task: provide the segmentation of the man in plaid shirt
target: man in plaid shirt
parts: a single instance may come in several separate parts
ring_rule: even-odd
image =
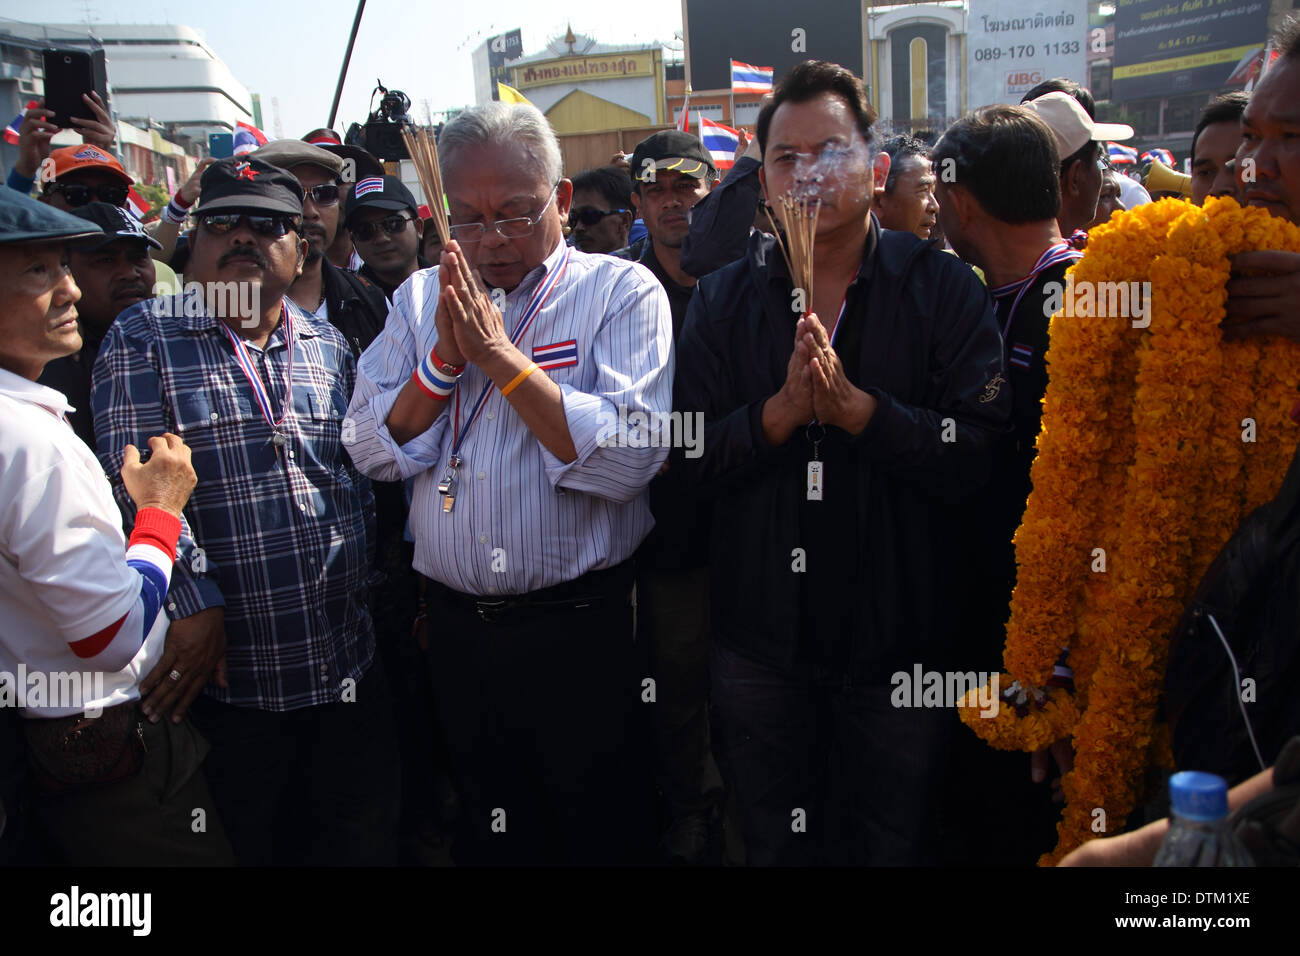
[[[301,186],[288,172],[260,161],[233,159],[212,165],[203,176],[186,293],[138,304],[121,314],[104,343],[92,377],[97,447],[117,450],[140,437],[173,430],[191,445],[199,483],[188,506],[166,611],[173,620],[164,656],[172,687],[149,697],[149,719],[178,718],[187,710],[213,745],[205,770],[240,863],[393,863],[398,769],[387,686],[374,655],[375,641],[364,588],[373,549],[373,506],[368,481],[354,469],[340,442],[342,425],[355,379],[355,363],[346,340],[329,324],[299,309],[284,293],[302,269]],[[135,511],[118,478],[113,486],[129,527]],[[106,452],[100,458],[116,475],[122,453]],[[279,819],[290,805],[294,827]]]

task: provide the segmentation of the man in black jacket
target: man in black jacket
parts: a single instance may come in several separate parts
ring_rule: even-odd
[[[936,860],[938,827],[933,815],[954,716],[940,707],[910,709],[911,697],[894,707],[891,687],[899,673],[943,666],[953,630],[949,601],[954,506],[988,479],[992,439],[1004,429],[1010,407],[1000,340],[987,295],[970,269],[909,233],[883,232],[869,214],[873,188],[887,175],[889,158],[872,147],[874,112],[857,77],[833,64],[810,60],[792,70],[758,120],[763,182],[769,201],[815,187],[819,205],[812,290],[796,287],[772,237],[752,235],[746,257],[699,281],[678,346],[677,408],[704,413],[702,455],[684,462],[703,492],[715,494],[712,528],[712,687],[716,754],[739,805],[750,863],[915,864]]]
[[[363,263],[357,274],[379,288],[390,304],[395,290],[416,271],[431,268],[432,262],[419,254],[426,223],[420,219],[414,196],[396,176],[382,175],[360,179],[353,188],[345,206],[345,220],[357,252]],[[427,224],[430,231],[435,231],[431,221]]]

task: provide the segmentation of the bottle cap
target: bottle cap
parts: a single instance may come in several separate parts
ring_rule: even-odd
[[[1228,816],[1227,781],[1215,774],[1189,771],[1177,773],[1171,776],[1169,784],[1172,811],[1183,818],[1203,822],[1217,820]]]

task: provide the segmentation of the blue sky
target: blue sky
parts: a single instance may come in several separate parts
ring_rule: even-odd
[[[606,43],[669,41],[681,27],[681,6],[679,2],[630,3],[625,0],[500,0],[456,3],[445,0],[367,0],[335,127],[342,133],[350,121],[364,121],[369,96],[377,78],[411,96],[413,116],[422,120],[425,100],[433,111],[472,104],[474,95],[470,53],[485,37],[520,27],[525,55],[539,51],[549,36],[562,35],[567,24]],[[278,98],[283,135],[296,137],[326,122],[356,5],[355,0],[227,0],[223,2],[184,2],[180,0],[44,0],[19,18],[48,23],[84,23],[88,18],[96,22],[184,24],[196,28],[250,91],[261,94],[265,130],[273,137],[272,97]]]

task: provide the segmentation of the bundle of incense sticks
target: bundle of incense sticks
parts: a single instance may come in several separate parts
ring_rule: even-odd
[[[788,192],[778,199],[783,211],[784,239],[774,220],[769,205],[765,209],[796,287],[803,289],[807,306],[804,314],[811,310],[813,299],[813,260],[817,218],[820,205],[816,198],[794,196]]]
[[[445,205],[444,193],[435,136],[431,128],[425,127],[416,128],[402,127],[402,137],[415,169],[441,243],[445,246],[450,240],[449,228]]]

